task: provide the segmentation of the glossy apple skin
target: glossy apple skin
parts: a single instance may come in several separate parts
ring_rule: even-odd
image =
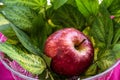
[[[60,30],[59,30],[50,35],[46,41],[44,49],[45,54],[50,57],[52,58],[51,63],[50,65],[52,70],[56,73],[60,75],[69,76],[73,76],[81,74],[83,72],[89,67],[93,60],[94,56],[94,50],[93,46],[91,42],[88,38],[88,37],[83,34],[83,33],[76,29],[72,28],[65,28]]]

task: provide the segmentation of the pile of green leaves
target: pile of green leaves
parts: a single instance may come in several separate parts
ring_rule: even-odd
[[[94,45],[95,55],[93,63],[88,69],[85,73],[84,73],[79,77],[83,76],[87,77],[90,76],[95,75],[104,71],[107,69],[116,62],[116,60],[120,58],[120,4],[120,0],[103,0],[100,4],[98,0],[51,0],[51,5],[48,5],[47,0],[3,0],[3,5],[0,5],[0,32],[3,32],[8,38],[8,42],[13,45],[22,44],[22,45],[27,51],[39,56],[45,60],[47,67],[47,69],[41,74],[40,75],[40,79],[43,80],[64,80],[65,78],[61,76],[57,75],[50,70],[49,67],[50,59],[44,55],[43,51],[44,43],[48,36],[57,30],[67,27],[73,27],[81,31],[87,35],[90,38]],[[109,18],[114,15],[114,19]],[[6,23],[2,23],[5,22],[6,20]]]

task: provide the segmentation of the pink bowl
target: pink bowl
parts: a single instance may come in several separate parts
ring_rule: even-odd
[[[15,80],[38,80],[38,79],[31,77],[27,77],[29,76],[24,75],[10,67],[10,66],[7,61],[9,60],[6,61],[5,59],[2,59],[4,58],[0,56],[0,60],[3,65],[10,71],[11,71],[12,75]]]
[[[94,76],[93,76],[83,79],[82,80],[119,80],[120,78],[118,78],[120,73],[120,60],[118,61],[108,69],[105,71],[101,73]],[[0,60],[7,69],[12,72],[12,74],[16,76],[21,78],[23,80],[39,80],[31,77],[29,77],[18,72],[12,69],[6,62],[6,60],[5,62],[1,56],[0,59]],[[81,80],[80,78],[77,80]],[[117,71],[117,72],[116,73],[116,71]]]

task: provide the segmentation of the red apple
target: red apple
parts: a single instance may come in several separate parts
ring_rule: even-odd
[[[94,56],[94,50],[93,46],[91,42],[88,38],[88,37],[78,30],[73,28],[65,28],[60,30],[59,30],[50,35],[46,41],[44,49],[45,54],[50,57],[52,58],[51,63],[50,65],[52,70],[56,73],[60,75],[69,76],[73,76],[78,75],[85,71],[90,65],[93,60]]]

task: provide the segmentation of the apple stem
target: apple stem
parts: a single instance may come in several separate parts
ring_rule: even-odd
[[[78,44],[80,45],[87,39],[83,39],[81,43]]]
[[[79,46],[87,39],[83,39],[79,44],[75,45],[75,47],[78,51],[79,50]]]

